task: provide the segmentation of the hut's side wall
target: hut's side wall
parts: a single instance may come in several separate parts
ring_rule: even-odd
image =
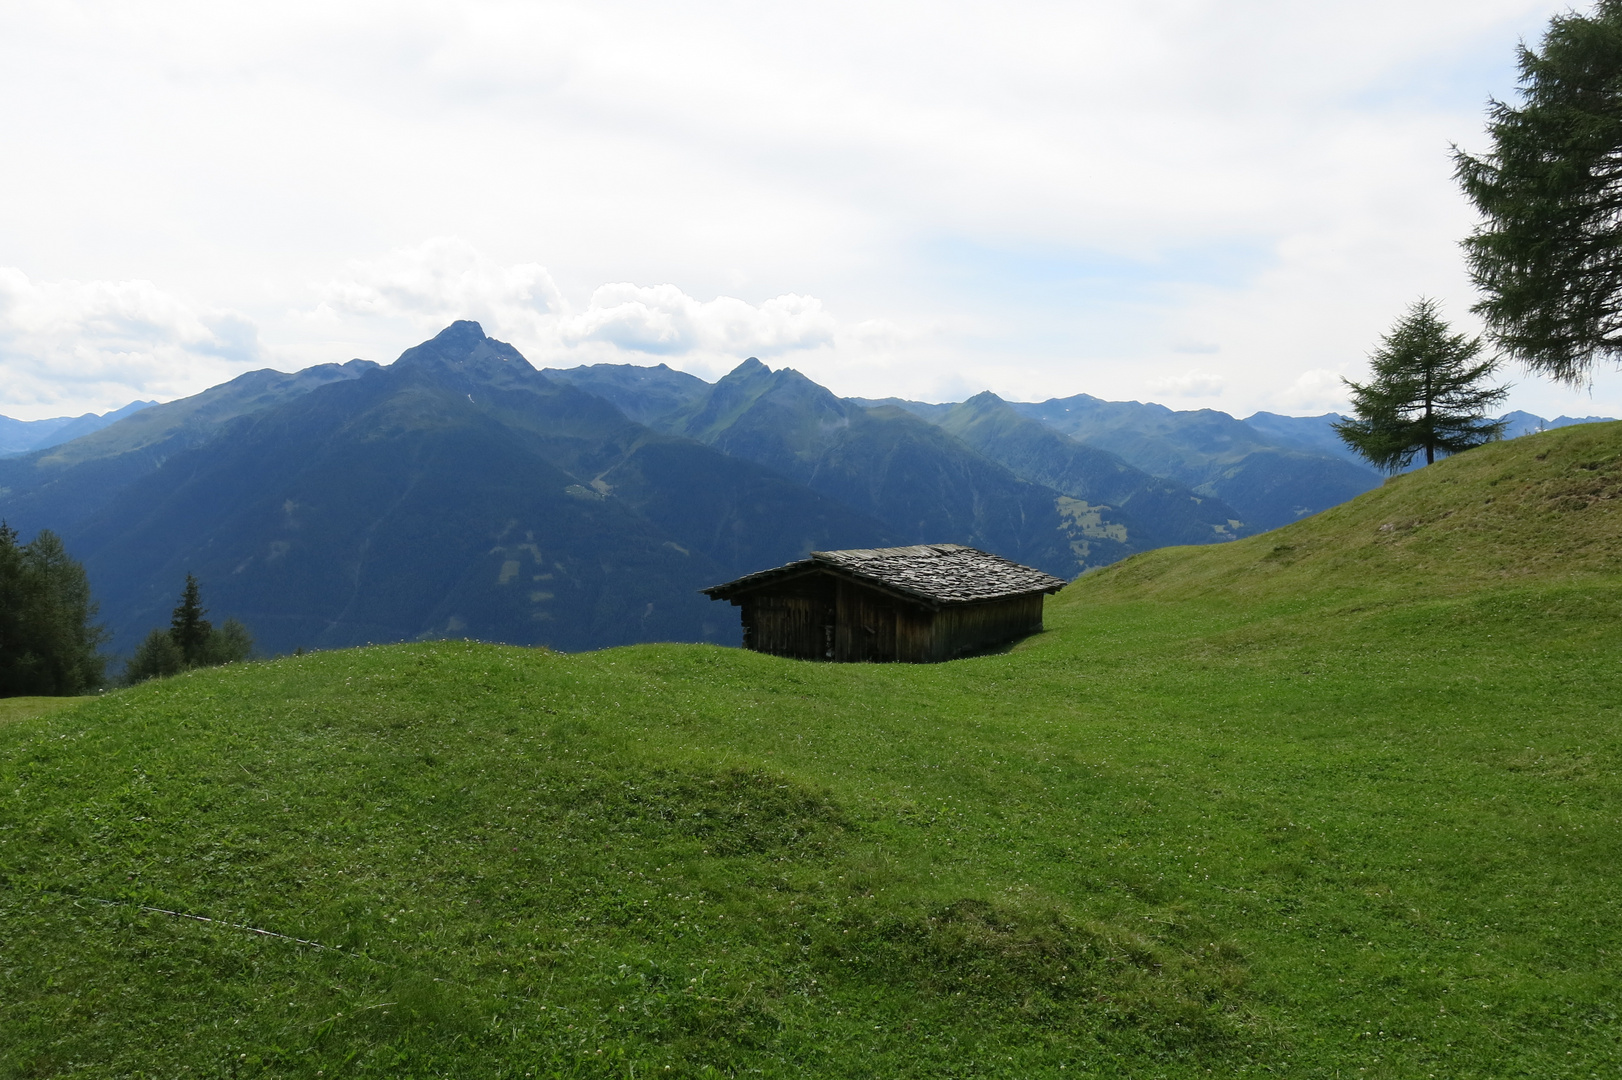
[[[1039,632],[1043,627],[1043,594],[1037,594],[962,606],[947,606],[935,615],[935,636],[932,660],[946,660]]]
[[[835,601],[833,583],[825,576],[816,575],[749,593],[739,599],[744,631],[744,647],[768,654],[804,659],[825,659],[832,644],[831,628],[835,622]]]

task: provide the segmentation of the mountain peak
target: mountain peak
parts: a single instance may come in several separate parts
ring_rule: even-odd
[[[515,376],[540,377],[532,365],[513,346],[487,336],[477,321],[459,320],[452,323],[433,338],[402,353],[393,366],[400,371],[435,371],[487,381],[492,378],[503,379]]]
[[[749,357],[727,374],[726,378],[742,378],[760,374],[770,374],[770,369],[755,357]]]
[[[431,340],[433,344],[451,348],[470,348],[487,339],[480,323],[472,320],[458,320],[453,322]]]
[[[986,390],[969,398],[961,404],[977,411],[982,411],[1007,404],[1003,399],[992,391]]]

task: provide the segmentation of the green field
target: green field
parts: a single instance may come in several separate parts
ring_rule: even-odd
[[[1086,577],[1049,602],[1048,631],[1003,654],[929,667],[806,664],[706,646],[644,646],[577,655],[450,642],[335,652],[195,673],[0,726],[0,1076],[995,1076],[1610,1077],[1622,1070],[1622,784],[1622,514],[1622,423],[1566,429],[1467,452],[1287,529],[1221,547],[1157,551]]]

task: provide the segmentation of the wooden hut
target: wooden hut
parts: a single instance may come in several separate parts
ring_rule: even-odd
[[[1067,582],[1043,572],[973,548],[952,544],[814,552],[808,558],[703,590],[714,600],[726,600],[741,608],[745,648],[780,656],[848,662],[936,662],[975,652],[1042,630],[1043,597],[1062,588]]]

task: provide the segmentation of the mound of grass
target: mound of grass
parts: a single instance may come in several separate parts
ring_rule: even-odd
[[[1048,631],[1005,654],[928,667],[816,665],[709,647],[645,646],[578,655],[445,642],[329,653],[188,674],[0,729],[0,1075],[777,1076],[1598,1076],[1622,1066],[1616,892],[1622,586],[1607,496],[1622,425],[1562,430],[1458,456],[1281,532],[1226,546],[1153,553],[1078,582],[1051,602]]]
[[[1218,590],[1245,602],[1289,596],[1320,604],[1326,591],[1387,591],[1402,599],[1414,594],[1453,595],[1514,584],[1610,580],[1622,571],[1622,422],[1578,426],[1483,446],[1424,469],[1393,477],[1381,488],[1291,526],[1197,554],[1182,548],[1162,549],[1106,568],[1088,577],[1089,597],[1132,595],[1180,601]]]

